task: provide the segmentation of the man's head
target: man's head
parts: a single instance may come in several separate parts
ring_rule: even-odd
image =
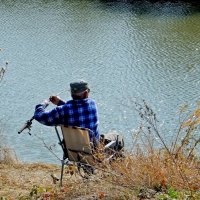
[[[90,90],[88,86],[88,83],[84,81],[80,81],[76,82],[70,83],[71,94],[72,98],[76,100],[77,99],[81,99],[88,98],[88,97]]]

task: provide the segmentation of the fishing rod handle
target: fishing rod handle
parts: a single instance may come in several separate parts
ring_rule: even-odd
[[[18,134],[22,133],[28,126],[26,122],[23,127],[18,131]]]
[[[31,125],[33,120],[34,120],[34,116],[29,120],[24,124],[24,125],[18,132],[18,134],[22,133],[26,128],[30,128]]]
[[[30,129],[33,119],[34,121],[34,116],[29,120],[24,124],[24,125],[18,132],[18,134],[22,133],[25,129],[29,128]],[[50,100],[46,100],[44,107],[45,109],[49,104]]]

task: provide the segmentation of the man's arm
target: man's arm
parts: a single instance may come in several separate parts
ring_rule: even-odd
[[[65,104],[67,102],[64,102],[64,101],[59,98],[61,97],[55,96],[50,96],[49,100],[55,105],[60,106]]]
[[[34,116],[35,120],[36,120],[41,123],[48,126],[52,126],[56,125],[61,124],[60,115],[62,108],[61,107],[57,107],[53,109],[50,111],[45,111],[46,106],[47,106],[45,102],[41,104],[39,104],[36,106]]]

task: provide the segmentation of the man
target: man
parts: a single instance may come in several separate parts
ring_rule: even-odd
[[[90,90],[87,83],[84,81],[80,81],[78,82],[70,83],[70,85],[72,100],[65,102],[58,97],[56,96],[52,96],[48,99],[54,104],[58,106],[57,107],[49,111],[45,111],[46,106],[48,105],[48,101],[45,101],[41,104],[37,105],[35,109],[34,118],[39,122],[45,125],[49,126],[62,125],[75,126],[83,128],[87,128],[91,130],[90,134],[90,138],[92,141],[95,137],[98,142],[100,138],[98,127],[99,122],[98,119],[97,107],[96,106],[95,101],[90,98],[89,99],[89,94]]]

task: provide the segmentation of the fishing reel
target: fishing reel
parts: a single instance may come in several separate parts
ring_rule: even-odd
[[[34,116],[29,120],[24,124],[24,125],[18,132],[18,134],[20,134],[26,129],[28,129],[28,134],[31,135],[30,130],[31,132],[32,125],[31,127],[32,123],[33,119],[34,121]],[[45,108],[49,105],[50,101],[50,99],[44,101],[45,105],[44,108]]]
[[[31,135],[30,130],[31,132],[31,126],[32,128],[31,124],[32,126],[32,120],[33,122],[34,118],[33,116],[31,119],[27,121],[24,125],[18,132],[18,134],[20,134],[26,129],[28,129],[28,134]]]

